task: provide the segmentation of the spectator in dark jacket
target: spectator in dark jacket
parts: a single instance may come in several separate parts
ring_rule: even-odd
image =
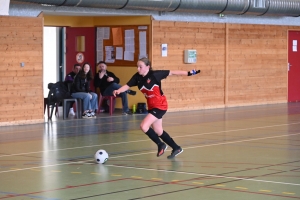
[[[75,77],[79,72],[81,69],[81,68],[80,64],[76,63],[77,64],[74,64],[72,72],[70,72],[70,73],[66,75],[65,80],[65,82],[73,82],[75,78]]]
[[[98,108],[98,98],[96,93],[90,91],[90,83],[93,78],[93,77],[89,63],[84,63],[82,67],[82,70],[77,74],[75,78],[71,97],[75,98],[79,98],[83,100],[83,107],[84,111],[82,117],[85,118],[95,118],[95,112]]]
[[[106,96],[111,96],[113,95],[113,91],[118,89],[122,86],[118,84],[120,82],[119,78],[115,76],[115,74],[109,71],[107,71],[107,66],[105,62],[104,61],[100,61],[97,65],[97,66],[99,70],[98,72],[95,76],[94,83],[95,88],[99,87],[101,95]],[[127,93],[131,95],[135,95],[136,93],[135,91],[129,90],[127,91],[119,94],[118,96],[120,96],[122,100],[123,112],[124,115],[133,114],[129,111],[128,104]]]

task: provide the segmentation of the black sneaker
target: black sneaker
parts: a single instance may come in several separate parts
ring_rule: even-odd
[[[136,95],[136,91],[131,90],[127,90],[127,93],[130,95],[134,95],[132,96]]]
[[[130,111],[126,111],[128,112],[123,112],[122,115],[132,115],[132,112]]]
[[[96,118],[96,115],[94,111],[89,111],[88,113],[90,114],[92,118]]]
[[[164,153],[168,146],[164,143],[162,143],[162,144],[158,146],[158,150],[157,157],[158,157],[164,154]]]
[[[169,157],[166,158],[171,159],[183,152],[183,150],[180,146],[179,149],[174,150],[173,148],[171,155],[167,156]]]
[[[87,112],[83,114],[82,117],[83,118],[92,118],[91,114]]]

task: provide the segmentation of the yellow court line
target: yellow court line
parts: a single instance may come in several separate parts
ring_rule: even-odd
[[[236,187],[234,188],[246,190],[249,188],[241,187]]]
[[[139,179],[143,177],[138,176],[130,176],[133,178],[138,178]]]
[[[283,194],[294,195],[296,194],[294,193],[286,192],[282,192]]]
[[[199,182],[191,182],[194,184],[203,184],[205,183]]]
[[[113,174],[110,176],[117,176],[118,177],[123,175],[117,174]]]
[[[98,175],[102,175],[99,173],[91,173],[89,174]]]
[[[225,187],[225,185],[219,184],[214,186],[222,187]]]
[[[163,180],[160,178],[150,178],[153,180]]]

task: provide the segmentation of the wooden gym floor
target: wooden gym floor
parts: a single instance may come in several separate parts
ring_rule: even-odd
[[[112,116],[102,113],[95,119],[71,119],[65,120],[59,119],[43,124],[16,126],[0,127],[0,199],[10,199],[14,200],[27,199],[57,200],[66,199],[119,199],[159,199],[186,200],[194,199],[217,200],[277,200],[300,199],[300,103],[279,104],[179,112],[168,112],[164,117],[164,128],[185,151],[175,159],[170,161],[166,158],[170,153],[170,147],[162,157],[156,158],[157,147],[139,129],[139,124],[144,115],[123,116],[117,113]],[[111,156],[106,164],[94,164],[93,159],[94,153],[99,149],[105,149]]]

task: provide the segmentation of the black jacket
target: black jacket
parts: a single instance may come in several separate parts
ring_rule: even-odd
[[[74,81],[72,93],[79,92],[88,92],[92,91],[90,89],[90,81],[89,81],[85,78],[81,78],[80,76],[76,76]]]
[[[94,84],[95,88],[100,88],[100,91],[102,95],[103,95],[103,94],[105,90],[110,84],[115,83],[119,84],[120,81],[118,77],[116,77],[114,73],[111,72],[106,70],[106,75],[103,76],[101,80],[99,77],[99,74],[100,72],[97,73],[94,78]],[[114,81],[110,82],[107,81],[107,78],[110,77],[114,78]]]

